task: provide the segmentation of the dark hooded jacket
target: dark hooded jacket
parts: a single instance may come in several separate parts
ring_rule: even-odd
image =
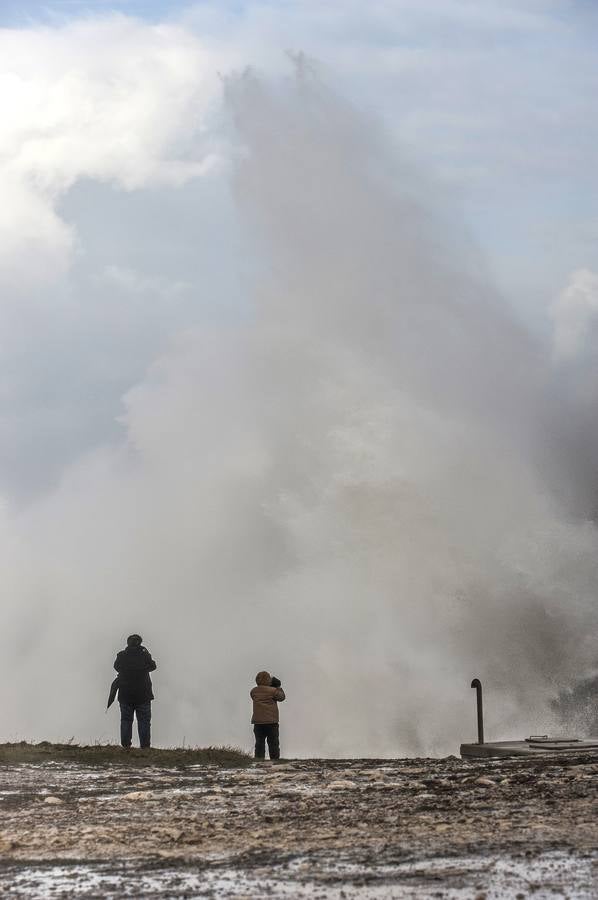
[[[118,653],[114,663],[114,667],[118,673],[118,692],[119,702],[135,705],[147,702],[154,699],[150,672],[156,670],[156,664],[149,652],[143,645],[127,647]]]

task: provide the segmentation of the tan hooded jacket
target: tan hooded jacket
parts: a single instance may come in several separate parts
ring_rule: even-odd
[[[271,675],[265,671],[257,673],[256,680],[256,686],[250,691],[250,695],[253,702],[253,714],[251,720],[252,724],[275,724],[279,722],[278,701],[285,701],[285,694],[282,688],[275,688],[271,686]]]

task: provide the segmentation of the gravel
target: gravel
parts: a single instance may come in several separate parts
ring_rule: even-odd
[[[336,898],[451,898],[554,897],[588,898],[598,896],[598,762],[588,757],[465,761],[450,757],[445,759],[381,760],[302,760],[232,769],[201,765],[172,768],[122,765],[89,766],[57,762],[0,766],[0,891],[11,897],[87,897]]]

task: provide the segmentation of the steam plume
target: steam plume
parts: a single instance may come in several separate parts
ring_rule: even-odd
[[[459,741],[474,735],[469,679],[478,674],[488,689],[488,736],[518,736],[553,725],[551,701],[562,685],[593,663],[594,597],[598,560],[595,528],[567,506],[566,466],[555,478],[558,454],[546,429],[550,356],[519,327],[488,283],[482,262],[441,208],[421,176],[400,159],[383,133],[303,72],[275,89],[250,73],[227,84],[227,100],[240,141],[233,186],[253,265],[247,275],[247,303],[234,326],[186,331],[125,399],[126,442],[83,459],[50,497],[18,515],[4,513],[6,613],[2,662],[2,727],[5,735],[90,738],[112,735],[114,722],[97,731],[116,639],[140,629],[160,666],[156,676],[156,740],[248,743],[248,690],[255,671],[265,667],[281,676],[289,698],[283,713],[284,751],[289,754],[357,755],[454,752]]]

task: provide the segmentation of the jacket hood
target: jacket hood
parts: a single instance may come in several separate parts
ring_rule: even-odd
[[[256,676],[255,680],[257,685],[262,686],[266,686],[264,685],[271,686],[271,676],[269,672],[265,671],[260,671]]]

